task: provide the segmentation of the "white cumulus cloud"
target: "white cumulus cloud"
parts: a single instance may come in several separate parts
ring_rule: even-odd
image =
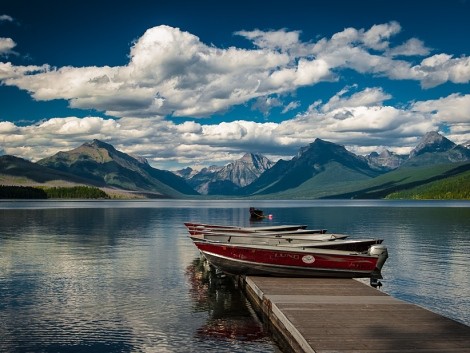
[[[299,31],[289,31],[285,29],[279,30],[264,31],[258,29],[251,31],[239,31],[234,34],[242,36],[252,41],[257,47],[262,48],[278,50],[284,51],[288,51],[297,46],[300,45],[299,37],[301,32]]]
[[[80,118],[76,117],[54,118],[34,125],[18,126],[10,122],[0,122],[0,144],[6,153],[37,160],[63,150],[71,149],[95,138],[112,144],[121,151],[147,158],[151,164],[158,168],[169,169],[191,165],[214,164],[222,165],[240,157],[244,152],[260,152],[272,158],[291,159],[299,148],[313,142],[316,137],[354,148],[358,151],[379,151],[385,148],[403,153],[412,149],[426,132],[439,130],[443,126],[447,126],[451,133],[448,137],[458,144],[468,140],[470,103],[469,95],[452,94],[437,100],[415,102],[406,107],[398,108],[384,104],[391,97],[380,88],[368,88],[358,91],[356,86],[344,88],[325,103],[315,102],[307,111],[280,123],[239,120],[214,124],[204,124],[194,121],[186,121],[179,124],[159,118],[135,118],[106,119],[99,117]]]
[[[251,41],[256,47],[249,49],[232,47],[220,48],[206,44],[193,34],[173,27],[162,25],[148,29],[130,48],[129,62],[126,66],[78,67],[65,66],[58,68],[47,66],[17,66],[10,62],[0,62],[0,79],[3,84],[17,87],[27,91],[37,100],[67,99],[71,107],[85,109],[95,109],[116,117],[162,117],[170,115],[188,117],[204,117],[223,112],[233,107],[261,97],[295,92],[300,87],[311,86],[322,82],[340,80],[342,69],[351,69],[363,74],[370,74],[398,80],[408,79],[420,81],[422,87],[429,88],[447,82],[466,84],[470,80],[469,57],[454,58],[448,54],[438,54],[425,58],[416,66],[410,61],[395,59],[419,55],[426,55],[429,51],[419,39],[413,38],[396,47],[391,46],[391,38],[402,30],[396,21],[372,26],[368,29],[347,28],[327,38],[322,38],[316,41],[300,41],[300,31],[278,30],[265,31],[259,30],[235,32]],[[5,37],[0,43],[0,52],[6,52],[12,49],[16,43]]]
[[[416,102],[411,106],[411,110],[418,112],[429,114],[437,124],[448,127],[449,133],[448,138],[457,143],[463,143],[468,142],[470,133],[470,94],[451,94],[449,96],[434,100],[422,101]]]
[[[2,15],[0,15],[0,22],[13,22],[14,20],[11,16],[4,14]]]
[[[10,38],[1,38],[0,36],[0,56],[5,56],[12,53],[12,49],[16,46],[16,43]]]
[[[344,73],[353,70],[356,74],[395,80],[414,80],[427,89],[446,83],[468,84],[470,80],[470,59],[466,56],[457,57],[444,53],[430,55],[431,50],[418,38],[411,38],[394,47],[392,40],[402,29],[396,21],[365,29],[347,28],[328,37],[303,41],[299,30],[246,30],[235,32],[253,43],[253,48],[221,48],[205,43],[195,35],[177,28],[163,25],[149,29],[131,45],[128,64],[122,66],[52,67],[46,64],[22,66],[9,62],[0,62],[0,83],[25,90],[37,101],[65,99],[72,108],[101,110],[116,120],[97,117],[55,117],[30,126],[18,126],[10,122],[0,122],[0,143],[4,152],[30,159],[43,158],[59,151],[72,148],[94,138],[109,142],[122,151],[146,157],[154,166],[200,164],[209,160],[214,163],[228,162],[248,151],[260,152],[270,156],[289,158],[300,147],[320,138],[348,146],[364,146],[371,149],[389,148],[402,151],[413,147],[426,132],[444,127],[451,132],[454,141],[469,140],[470,95],[455,93],[442,98],[411,103],[403,102],[399,108],[386,103],[394,98],[381,87],[359,88],[358,84],[350,84],[324,102],[312,95],[310,108],[292,118],[279,123],[246,121],[242,116],[237,121],[209,124],[196,119],[225,111],[242,103],[267,114],[274,108],[286,113],[302,106],[295,93],[299,88],[325,82],[341,81]],[[8,55],[17,45],[11,38],[0,38],[0,55]],[[165,118],[169,116],[190,118],[179,124]]]

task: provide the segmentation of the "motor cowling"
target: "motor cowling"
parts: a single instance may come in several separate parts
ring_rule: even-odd
[[[378,256],[377,269],[381,270],[384,264],[388,257],[388,252],[387,247],[381,244],[375,244],[377,245],[372,245],[369,249],[369,255],[374,256]]]

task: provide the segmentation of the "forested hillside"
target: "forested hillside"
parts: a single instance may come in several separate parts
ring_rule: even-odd
[[[417,199],[421,200],[428,199],[443,199],[447,200],[452,199],[461,199],[470,200],[470,171],[454,177],[450,177],[446,179],[433,182],[407,190],[405,190],[391,194],[386,197],[389,199]]]
[[[0,199],[105,199],[110,198],[108,194],[98,188],[85,186],[63,187],[41,187],[19,186],[8,186],[0,185]]]

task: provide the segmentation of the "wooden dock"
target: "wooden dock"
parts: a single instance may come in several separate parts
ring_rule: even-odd
[[[452,353],[470,353],[470,327],[439,315],[417,306],[394,298],[361,282],[351,279],[287,278],[263,277],[240,277],[239,281],[254,308],[262,317],[264,322],[275,335],[286,350],[294,352],[337,353],[381,353],[385,352]]]

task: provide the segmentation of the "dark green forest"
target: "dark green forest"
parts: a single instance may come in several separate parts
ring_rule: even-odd
[[[419,186],[408,190],[404,190],[390,194],[385,198],[392,199],[407,199],[426,200],[436,199],[449,200],[451,199],[470,200],[470,172],[466,172],[459,175]]]
[[[16,186],[8,186],[0,185],[0,199],[106,199],[111,198],[105,192],[95,187],[84,186],[64,187],[52,187],[48,188],[44,187]]]
[[[47,193],[42,189],[26,186],[8,186],[0,185],[0,199],[47,199]]]

